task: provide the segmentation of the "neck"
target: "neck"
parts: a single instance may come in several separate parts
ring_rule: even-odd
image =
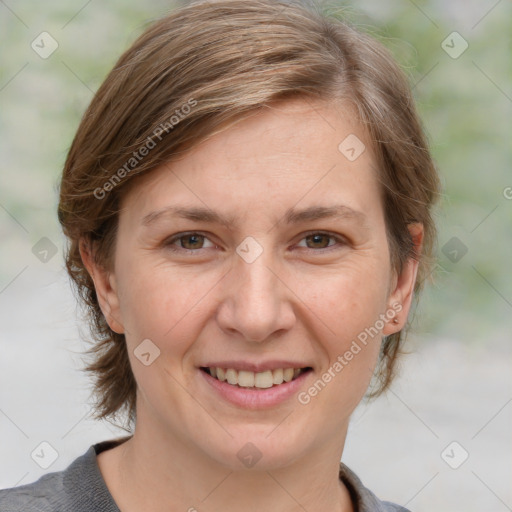
[[[336,450],[331,446],[325,446],[311,454],[297,459],[283,468],[258,470],[256,466],[250,469],[236,470],[223,466],[197,449],[154,428],[142,428],[148,423],[138,422],[136,431],[132,438],[112,450],[111,461],[99,465],[105,469],[109,466],[108,472],[111,476],[106,482],[119,508],[125,512],[143,510],[150,512],[221,510],[225,512],[233,512],[241,510],[278,510],[284,512],[318,512],[328,510],[339,512],[353,512],[349,491],[339,479],[339,463],[346,433],[344,432],[340,449]]]

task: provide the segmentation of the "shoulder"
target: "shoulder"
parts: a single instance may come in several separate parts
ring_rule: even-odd
[[[410,512],[408,509],[400,505],[386,501],[382,501],[371,491],[366,487],[364,485],[358,476],[349,468],[344,464],[340,462],[340,479],[344,482],[348,489],[358,512]]]
[[[22,511],[31,512],[47,512],[59,509],[66,505],[66,497],[63,482],[65,471],[55,472],[44,475],[35,482],[17,487],[0,490],[0,510],[3,512],[18,512]]]
[[[381,502],[384,508],[382,509],[388,512],[411,512],[407,509],[400,505],[385,501],[384,501],[382,502]]]
[[[70,498],[64,482],[69,478],[70,471],[77,474],[82,473],[87,461],[91,454],[92,446],[86,453],[73,461],[65,470],[49,473],[42,476],[36,481],[32,483],[6,489],[0,490],[0,510],[3,512],[17,512],[21,511],[34,512],[44,512],[64,509],[64,507],[69,506]]]
[[[0,512],[84,512],[92,510],[104,512],[120,512],[117,507],[105,484],[98,467],[96,455],[117,441],[105,441],[92,446],[82,455],[78,457],[64,470],[46,474],[33,483],[11,488],[0,490]]]

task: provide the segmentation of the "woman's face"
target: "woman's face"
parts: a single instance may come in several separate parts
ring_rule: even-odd
[[[237,469],[258,460],[258,467],[276,468],[319,450],[341,453],[349,417],[366,390],[377,361],[382,335],[397,331],[405,322],[417,265],[411,260],[400,277],[392,272],[381,197],[373,158],[364,134],[349,112],[337,106],[293,100],[278,104],[219,133],[176,162],[162,166],[140,179],[123,199],[113,268],[106,278],[95,276],[103,310],[113,330],[124,332],[137,385],[137,429],[142,428],[181,443],[223,465]],[[290,382],[278,383],[293,373],[290,369],[307,369]],[[224,369],[214,377],[204,370],[210,366]],[[401,321],[396,325],[390,320],[396,315]],[[230,382],[218,380],[225,372]]]

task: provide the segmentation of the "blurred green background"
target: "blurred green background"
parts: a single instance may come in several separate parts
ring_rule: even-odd
[[[511,234],[512,200],[505,198],[507,187],[512,186],[512,151],[510,122],[512,110],[512,4],[508,2],[367,1],[323,4],[329,10],[342,11],[352,22],[381,40],[393,53],[409,76],[443,181],[444,196],[437,214],[439,229],[438,264],[433,285],[427,287],[413,324],[414,332],[465,339],[468,343],[510,337],[509,318],[512,312]],[[3,47],[0,74],[0,144],[1,152],[0,199],[1,245],[0,290],[8,284],[24,266],[36,264],[29,249],[45,235],[61,249],[63,242],[56,219],[57,183],[66,153],[83,112],[97,88],[118,57],[150,21],[173,7],[178,2],[119,0],[107,3],[50,1],[43,4],[31,1],[0,3],[0,27]],[[59,43],[58,49],[47,59],[41,59],[29,44],[44,29]],[[443,51],[442,42],[455,30],[467,41],[468,47],[457,59]],[[458,262],[449,257],[451,246],[444,245],[454,237],[460,248],[467,247],[467,252]]]

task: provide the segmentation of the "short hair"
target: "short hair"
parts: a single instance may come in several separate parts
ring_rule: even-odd
[[[343,101],[354,107],[355,115],[368,135],[376,160],[375,171],[381,187],[391,264],[398,273],[407,259],[420,256],[414,297],[431,271],[436,234],[432,210],[440,190],[439,180],[417,112],[406,76],[383,45],[336,14],[325,14],[319,9],[284,0],[211,0],[195,2],[175,10],[150,25],[119,59],[98,90],[83,117],[69,151],[62,174],[58,217],[69,243],[66,250],[66,267],[87,312],[95,344],[88,350],[94,360],[84,369],[94,375],[95,411],[97,419],[114,417],[123,411],[128,413],[129,421],[135,422],[136,384],[129,360],[124,335],[111,331],[99,306],[94,284],[81,259],[79,248],[82,239],[94,245],[95,261],[107,269],[111,267],[117,229],[120,198],[134,178],[180,156],[214,134],[253,112],[274,102],[294,98]],[[392,381],[396,362],[403,340],[402,332],[383,337],[376,374],[378,387],[370,396],[378,396]],[[421,255],[416,255],[408,224],[423,223],[424,233]]]

